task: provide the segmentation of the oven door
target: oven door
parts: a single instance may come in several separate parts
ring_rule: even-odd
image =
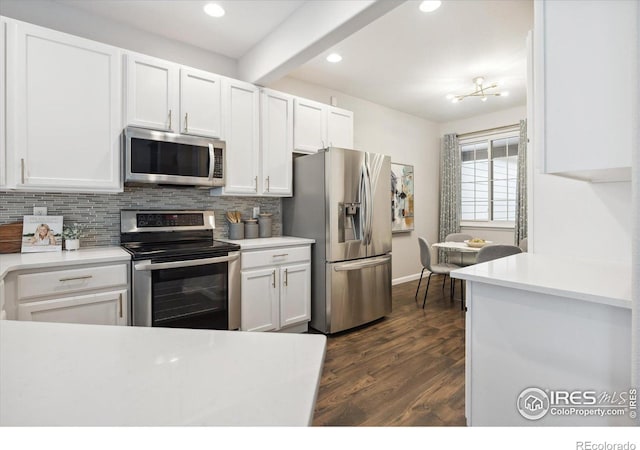
[[[239,252],[230,252],[228,256],[156,263],[149,261],[138,261],[133,264],[133,325],[140,326],[216,329],[232,330],[240,328],[240,281]]]

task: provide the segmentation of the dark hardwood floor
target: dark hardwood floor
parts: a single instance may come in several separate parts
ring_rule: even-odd
[[[386,318],[356,329],[328,337],[326,357],[317,400],[313,424],[319,426],[464,426],[464,380],[465,372],[464,313],[461,309],[459,300],[450,301],[447,282],[443,293],[441,276],[433,276],[425,310],[421,308],[426,280],[421,285],[418,304],[413,300],[418,281],[393,286],[393,312]],[[460,297],[458,281],[455,298]]]

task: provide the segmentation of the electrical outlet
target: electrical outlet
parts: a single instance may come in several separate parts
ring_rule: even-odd
[[[33,215],[38,216],[46,216],[47,214],[47,207],[35,207],[34,205],[33,210]]]
[[[257,207],[253,207],[253,218],[258,218],[260,213],[260,208],[259,206]]]

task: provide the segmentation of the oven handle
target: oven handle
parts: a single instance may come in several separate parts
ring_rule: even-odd
[[[158,263],[142,263],[134,264],[134,269],[138,271],[148,271],[196,266],[236,261],[240,256],[240,252],[232,252],[228,256],[181,261]]]

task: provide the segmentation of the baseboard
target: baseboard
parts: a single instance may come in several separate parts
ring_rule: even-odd
[[[395,286],[395,285],[404,283],[417,280],[420,279],[420,273],[415,273],[417,274],[414,274],[402,277],[396,278],[392,280],[392,285]],[[428,276],[429,271],[425,271],[424,276]]]

